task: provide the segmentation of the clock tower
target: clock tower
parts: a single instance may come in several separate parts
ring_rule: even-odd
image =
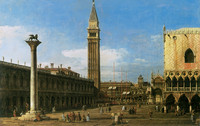
[[[91,12],[89,20],[89,25],[87,30],[88,30],[88,62],[88,78],[94,80],[94,84],[97,89],[100,89],[100,32],[99,23],[96,11],[95,4],[94,0],[93,1],[93,3]]]

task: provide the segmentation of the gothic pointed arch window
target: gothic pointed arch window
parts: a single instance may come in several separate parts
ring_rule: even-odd
[[[194,77],[192,77],[191,81],[191,85],[192,87],[196,87],[196,81]]]
[[[186,50],[185,55],[185,63],[194,63],[194,59],[195,57],[193,52],[190,48]]]
[[[171,80],[168,76],[166,80],[167,87],[171,87]]]
[[[200,75],[197,79],[197,86],[200,87]]]
[[[178,85],[179,87],[183,87],[183,78],[181,76],[178,80]]]
[[[190,81],[188,77],[186,77],[185,80],[185,87],[190,87]]]
[[[173,77],[172,82],[172,87],[177,87],[177,81],[176,77]]]

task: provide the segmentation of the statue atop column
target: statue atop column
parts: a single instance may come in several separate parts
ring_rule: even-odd
[[[28,111],[25,115],[21,115],[23,116],[18,118],[18,119],[23,120],[34,120],[36,115],[40,112],[38,108],[38,91],[37,74],[37,46],[41,43],[38,39],[38,35],[33,35],[31,34],[27,40],[25,40],[28,45],[30,46],[31,50],[31,65],[30,76],[31,74],[30,79],[31,77],[30,82],[30,111]]]

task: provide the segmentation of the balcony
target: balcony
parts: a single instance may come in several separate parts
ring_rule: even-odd
[[[190,87],[185,87],[185,91],[190,91]]]
[[[177,90],[178,88],[177,87],[173,87],[172,90],[173,91],[179,91]]]
[[[178,90],[179,91],[184,91],[184,88],[183,87],[179,87]]]
[[[196,87],[192,87],[192,91],[196,91]]]
[[[167,87],[166,90],[167,91],[171,91],[171,87]]]
[[[170,91],[175,92],[196,92],[196,87],[166,87],[166,92],[172,92]],[[200,87],[199,88],[198,86],[197,91],[200,91]]]

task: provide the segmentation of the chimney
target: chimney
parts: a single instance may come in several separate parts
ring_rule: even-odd
[[[46,65],[45,68],[48,68],[48,65]]]
[[[43,68],[41,66],[43,65],[41,64],[39,64],[40,69],[41,68]]]
[[[12,63],[12,58],[10,62]]]
[[[24,66],[26,66],[26,62],[24,62]]]
[[[68,70],[71,70],[71,67],[69,65]]]
[[[51,68],[54,68],[54,63],[49,64],[51,65]]]
[[[60,64],[60,68],[62,68],[62,64]]]

